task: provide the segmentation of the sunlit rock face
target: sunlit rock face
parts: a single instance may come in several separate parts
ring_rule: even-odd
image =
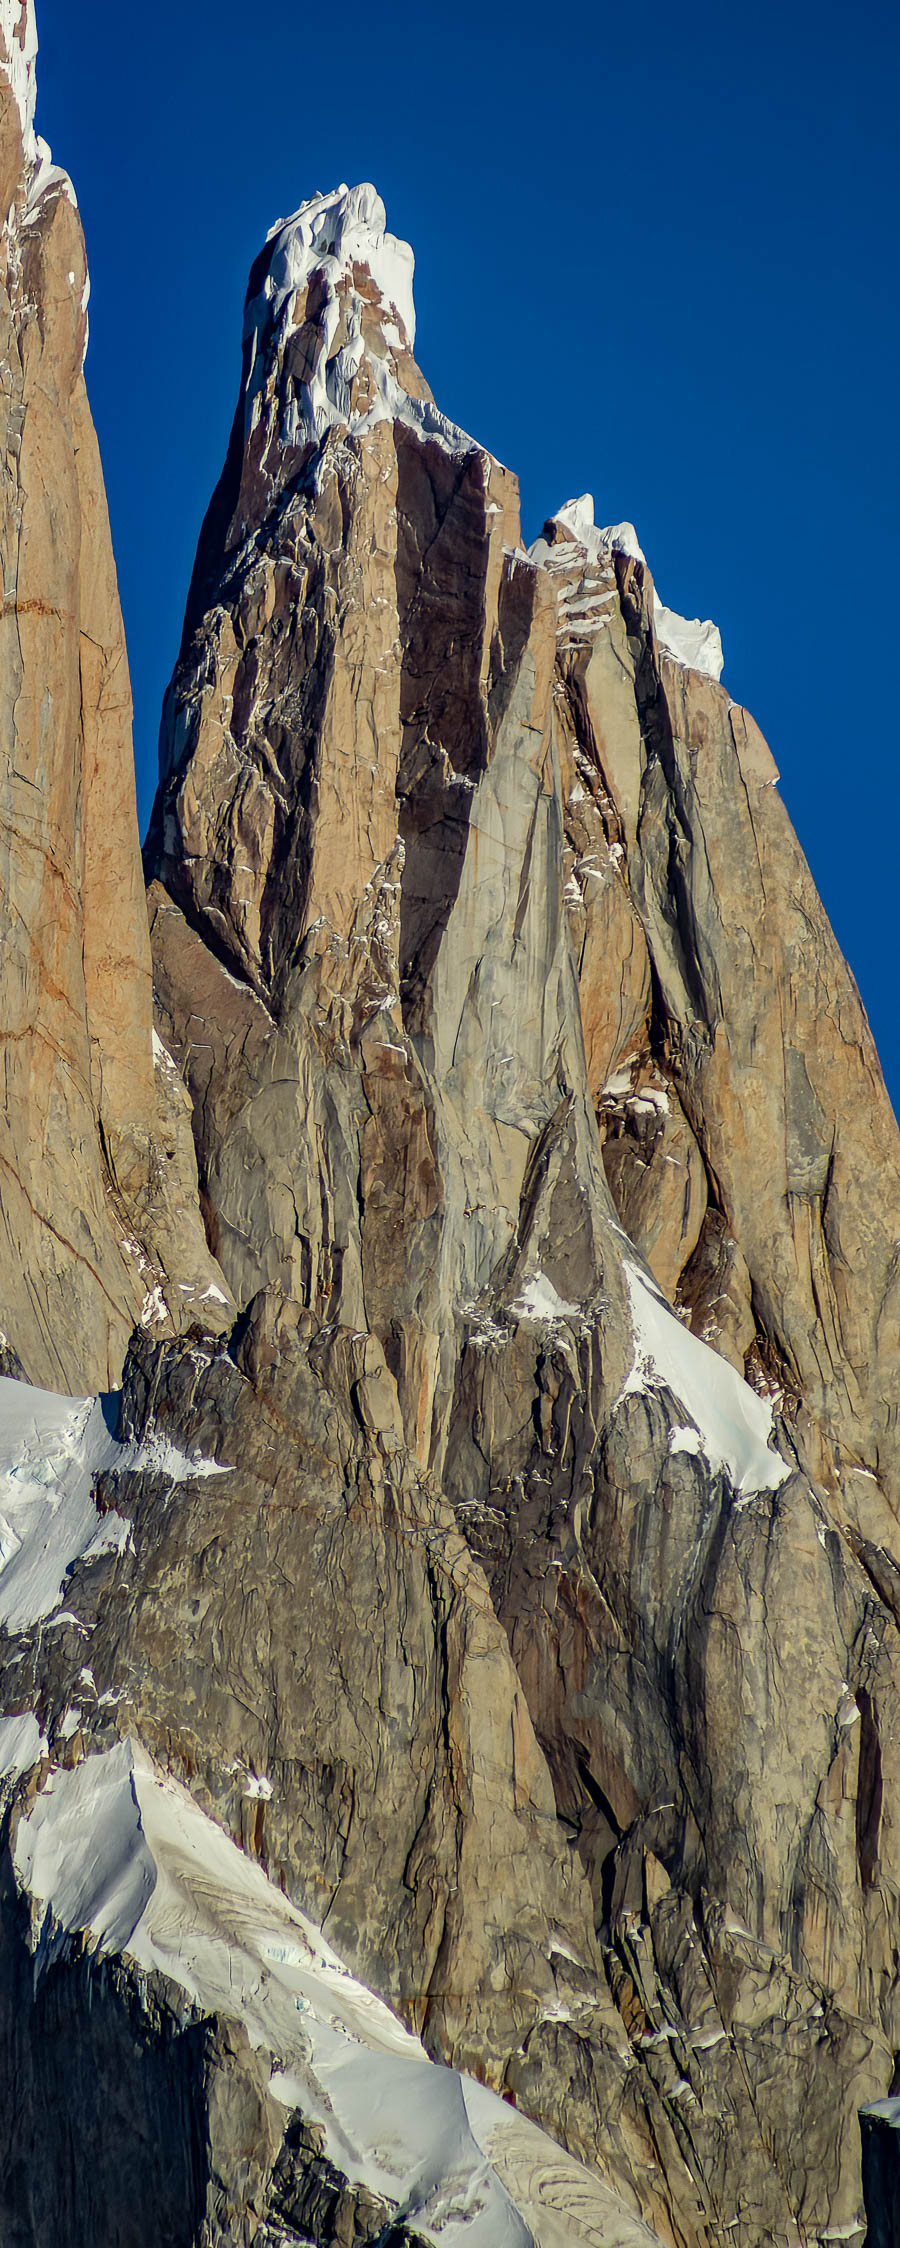
[[[202,2248],[389,2240],[466,2248],[596,2242],[718,2248],[862,2237],[859,2108],[889,2092],[900,2035],[898,1968],[897,1280],[900,1147],[862,1011],[782,807],[769,750],[725,689],[717,630],[663,606],[631,524],[597,527],[588,495],[566,503],[525,553],[514,477],[439,411],[414,361],[413,256],[368,185],[316,198],[274,228],[251,273],[233,439],[203,530],[162,732],[160,785],[146,849],[159,1093],[168,1105],[172,1185],[129,1187],[157,1261],[116,1401],[41,1399],[23,1424],[20,1384],[1,1384],[0,1694],[9,1944],[0,1965],[0,2038],[30,2055],[23,2113],[32,2144],[64,2006],[90,2083],[122,2073],[121,2148],[136,2143],[167,2234]],[[148,974],[137,915],[134,957],[107,987],[137,1026],[118,1145],[140,1150],[150,1133]],[[54,2141],[43,2215],[22,2242],[90,2237]],[[87,1059],[92,1160],[105,1161],[106,1028]],[[12,1299],[8,1340],[34,1375],[26,1313]],[[84,1392],[106,1332],[83,1311]],[[123,881],[135,865],[111,818],[104,837]],[[102,2234],[119,2189],[97,2156]],[[174,2150],[164,2183],[152,2153],[164,2129]]]
[[[185,1304],[215,1279],[197,1215],[192,1153],[182,1125],[184,1091],[154,1066],[149,946],[136,825],[129,677],[101,469],[83,378],[89,287],[81,224],[71,183],[34,131],[36,34],[32,1],[5,0],[0,12],[0,292],[3,471],[0,501],[3,607],[0,616],[0,691],[4,762],[0,780],[0,1031],[4,1094],[0,1129],[0,1322],[31,1379],[64,1388],[106,1387],[119,1376],[130,1331],[148,1302],[168,1332],[181,1324]],[[159,1291],[168,1285],[174,1319]]]

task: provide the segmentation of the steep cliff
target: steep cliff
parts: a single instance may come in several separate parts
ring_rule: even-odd
[[[297,2242],[663,2243],[682,2248],[863,2238],[858,2109],[891,2091],[899,2039],[897,1360],[900,1145],[861,1007],[785,815],[767,746],[722,685],[718,634],[663,607],[631,526],[597,529],[589,499],[568,502],[525,553],[514,478],[439,411],[414,361],[413,254],[391,236],[372,187],[319,196],[274,229],[249,279],[242,384],[228,457],[204,526],[162,733],[160,787],[146,850],[158,1047],[171,1097],[192,1120],[200,1195],[181,1156],[183,1235],[198,1263],[187,1332],[134,1333],[119,1398],[95,1406],[0,1384],[5,1546],[0,1561],[0,1752],[6,1804],[0,2031],[9,2060],[0,2138],[34,2144],[63,2024],[81,2070],[37,2197],[28,2166],[8,2163],[0,2204],[11,2241]],[[117,2139],[145,2180],[137,2211],[107,2161],[102,2108],[115,2083]]]
[[[69,1387],[107,1386],[119,1376],[130,1330],[167,1277],[181,1325],[180,1279],[192,1296],[214,1279],[200,1228],[182,1119],[183,1097],[153,1059],[150,955],[140,870],[131,751],[130,685],[100,462],[83,379],[89,288],[82,231],[72,186],[34,130],[36,33],[32,0],[3,0],[0,9],[0,209],[0,347],[2,432],[0,673],[4,766],[0,781],[0,938],[3,954],[2,1057],[4,1096],[0,1127],[0,1322],[31,1379]]]
[[[898,1868],[888,1820],[896,1621],[891,1610],[900,1148],[864,1017],[784,813],[766,744],[721,686],[718,636],[664,609],[629,525],[598,532],[587,500],[565,507],[526,556],[513,479],[436,410],[414,364],[409,255],[388,236],[372,189],[322,198],[274,231],[248,290],[243,387],[228,461],[203,534],[163,736],[162,782],[148,851],[159,1020],[187,1075],[213,1240],[238,1299],[272,1285],[299,1304],[311,1325],[374,1333],[393,1381],[404,1443],[439,1481],[486,1572],[555,1786],[557,1812],[589,1876],[608,1980],[629,2021],[653,2142],[680,2148],[642,2204],[664,2233],[768,2238],[850,2222],[857,2206],[854,2103],[897,2043],[890,1939]],[[583,2151],[605,2140],[589,2033],[535,2027],[505,2077]]]

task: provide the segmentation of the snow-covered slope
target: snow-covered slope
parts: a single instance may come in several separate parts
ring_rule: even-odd
[[[129,1536],[129,1524],[112,1509],[99,1514],[94,1494],[99,1476],[149,1466],[165,1472],[172,1484],[190,1475],[222,1472],[205,1460],[189,1461],[171,1445],[160,1445],[154,1450],[121,1444],[110,1432],[106,1412],[114,1418],[114,1402],[97,1399],[64,1397],[4,1378],[0,1380],[0,1624],[10,1631],[22,1630],[54,1614],[63,1600],[67,1573],[76,1561],[123,1548]]]
[[[673,1450],[702,1453],[714,1470],[725,1470],[739,1499],[777,1490],[792,1471],[772,1446],[774,1425],[772,1407],[752,1390],[726,1360],[699,1340],[675,1317],[653,1280],[625,1255],[624,1266],[629,1289],[635,1351],[634,1365],[623,1389],[622,1396],[664,1388],[681,1403],[692,1425],[673,1428],[669,1447]]]
[[[611,2248],[650,2248],[653,2237],[604,2186],[496,2095],[452,2069],[436,2067],[387,2006],[352,1976],[316,1928],[150,1758],[137,1741],[127,1740],[69,1770],[54,1770],[15,1834],[14,1867],[20,1890],[30,1899],[36,1943],[47,1914],[56,1927],[85,1935],[98,1955],[123,1954],[141,1968],[168,1976],[200,2011],[242,2022],[254,2047],[272,2055],[271,2090],[280,2107],[322,2124],[329,2159],[352,2183],[367,2185],[438,2248],[562,2248],[568,2243],[604,2241]],[[13,1782],[39,1750],[36,1725],[25,1716],[0,1732],[0,1769]]]

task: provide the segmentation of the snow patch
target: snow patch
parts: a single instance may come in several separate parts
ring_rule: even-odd
[[[595,560],[602,560],[615,552],[644,563],[646,559],[638,540],[634,525],[628,522],[602,528],[596,525],[593,495],[587,493],[566,503],[557,512],[555,519],[564,525]]]
[[[231,1472],[204,1458],[190,1458],[158,1431],[138,1443],[123,1445],[110,1433],[101,1399],[64,1397],[4,1378],[0,1380],[0,1624],[13,1633],[52,1616],[60,1603],[68,1572],[77,1561],[124,1550],[130,1538],[130,1523],[114,1511],[98,1514],[94,1494],[98,1477],[104,1473],[153,1471],[178,1484],[194,1477]]]
[[[413,293],[414,255],[410,246],[387,231],[384,202],[369,182],[350,190],[344,183],[330,193],[309,198],[291,217],[277,221],[266,237],[272,249],[267,280],[271,285],[273,317],[277,318],[287,299],[305,287],[314,272],[324,272],[332,278],[352,278],[354,266],[366,267],[386,311],[394,316],[407,347],[412,350],[415,339],[415,315]]]
[[[154,1028],[152,1032],[152,1052],[155,1065],[162,1068],[167,1074],[172,1074],[179,1078],[181,1074],[172,1055]]]
[[[174,1485],[195,1479],[230,1474],[233,1470],[200,1454],[188,1455],[160,1431],[154,1430],[140,1442],[124,1446],[117,1443],[110,1464],[114,1471],[134,1473],[146,1472],[160,1475]],[[205,1353],[194,1351],[190,1355],[205,1360]]]
[[[31,1770],[38,1761],[48,1753],[48,1742],[41,1732],[35,1715],[30,1712],[0,1718],[0,1776],[9,1780],[17,1779]]]
[[[580,1307],[561,1298],[551,1281],[544,1274],[539,1272],[528,1280],[510,1307],[511,1313],[519,1318],[540,1321],[555,1321],[580,1315]]]
[[[161,1283],[157,1283],[154,1288],[146,1293],[140,1316],[140,1324],[143,1329],[153,1324],[167,1321],[170,1316]]]
[[[693,1430],[675,1429],[669,1443],[673,1452],[694,1449],[692,1436],[714,1470],[726,1470],[736,1494],[744,1498],[779,1489],[792,1470],[770,1446],[773,1429],[772,1411],[727,1362],[683,1327],[649,1277],[626,1258],[624,1269],[629,1292],[635,1353],[634,1365],[619,1398],[665,1388],[677,1399],[693,1424]]]
[[[17,108],[27,163],[34,160],[35,150],[34,120],[36,104],[36,74],[35,69],[38,45],[34,0],[26,0],[23,11],[22,0],[0,0],[0,27],[8,59],[0,65],[10,85]]]
[[[51,1615],[58,1606],[67,1572],[79,1558],[122,1549],[129,1536],[129,1524],[114,1513],[99,1517],[93,1495],[96,1478],[121,1450],[110,1435],[99,1400],[62,1397],[5,1379],[0,1380],[0,1624],[14,1632]]]
[[[670,1433],[668,1449],[671,1455],[684,1454],[691,1456],[704,1456],[703,1440],[696,1429],[688,1427],[675,1427]]]

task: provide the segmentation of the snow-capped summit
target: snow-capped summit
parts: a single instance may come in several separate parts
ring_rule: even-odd
[[[278,221],[268,232],[271,255],[265,290],[276,318],[287,299],[307,284],[315,271],[323,273],[336,287],[341,280],[353,281],[356,268],[364,268],[379,293],[386,313],[395,315],[409,350],[415,342],[415,313],[413,297],[414,254],[410,246],[387,231],[384,203],[371,182],[350,189],[344,184],[327,194],[316,194],[287,219]]]
[[[411,248],[387,230],[384,204],[373,185],[366,183],[316,195],[272,228],[252,272],[245,312],[245,430],[249,436],[263,419],[280,448],[322,439],[329,429],[342,426],[357,435],[384,421],[400,423],[456,452],[468,452],[474,443],[440,412],[412,356],[415,333],[413,290],[414,258]]]

